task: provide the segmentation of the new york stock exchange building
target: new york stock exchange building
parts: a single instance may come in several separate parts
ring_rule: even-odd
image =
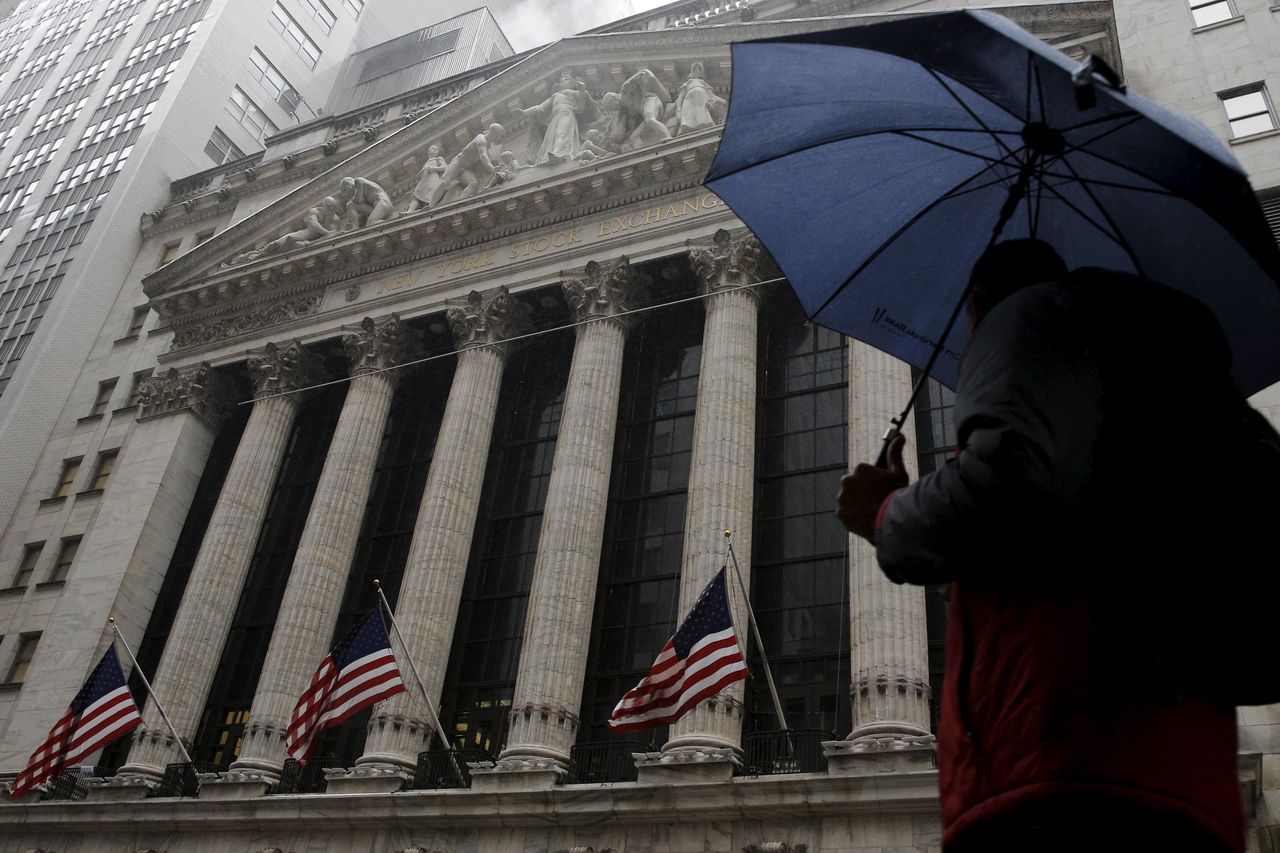
[[[659,30],[621,23],[274,135],[262,157],[175,180],[157,213],[144,218],[131,300],[152,310],[141,346],[120,346],[108,328],[53,438],[4,542],[3,564],[17,571],[27,541],[74,542],[73,558],[33,606],[0,600],[23,683],[4,692],[3,768],[13,778],[111,642],[113,616],[195,766],[190,765],[134,672],[143,724],[55,786],[0,806],[0,849],[7,851],[425,851],[429,853],[939,850],[941,833],[933,739],[946,603],[925,589],[892,585],[831,515],[839,480],[851,463],[874,457],[883,430],[911,391],[910,367],[808,322],[765,251],[701,181],[715,153],[731,84],[730,42],[877,20],[840,16],[867,4],[812,1],[729,6]],[[781,733],[756,643],[747,641],[750,674],[669,727],[616,735],[605,724],[616,702],[640,680],[702,588],[731,560],[730,543],[752,602],[790,733]],[[408,690],[324,732],[306,767],[287,761],[284,739],[291,712],[329,648],[378,602],[379,580],[404,635],[392,641]],[[1048,40],[1121,64],[1111,2],[1011,5],[1004,13]],[[907,430],[923,471],[951,453],[950,398],[933,386]],[[74,433],[105,375],[126,377],[92,448],[76,452]],[[1242,751],[1241,780],[1251,804],[1261,783],[1260,756]],[[733,618],[745,642],[747,618],[741,587],[729,574]],[[442,750],[412,665],[451,743]]]

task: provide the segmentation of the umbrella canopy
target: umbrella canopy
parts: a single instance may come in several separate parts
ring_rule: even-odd
[[[1034,236],[1052,243],[1070,267],[1095,266],[1141,274],[1182,290],[1210,306],[1232,345],[1235,379],[1247,395],[1280,379],[1280,253],[1243,170],[1224,145],[1201,124],[1100,78],[999,15],[976,10],[906,17],[880,24],[733,45],[733,95],[721,145],[706,182],[758,236],[785,272],[810,318],[924,369],[938,344],[942,350],[930,374],[952,387],[967,331],[960,322],[941,340],[967,286],[969,272],[999,225],[1003,239]],[[1153,316],[1132,318],[1135,325],[1159,324]]]

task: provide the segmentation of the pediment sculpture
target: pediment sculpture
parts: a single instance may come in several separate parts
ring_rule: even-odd
[[[226,261],[223,266],[233,266],[249,262],[262,257],[290,252],[337,233],[356,230],[395,218],[397,213],[387,192],[375,182],[361,177],[344,177],[333,195],[327,196],[305,213],[290,230]]]

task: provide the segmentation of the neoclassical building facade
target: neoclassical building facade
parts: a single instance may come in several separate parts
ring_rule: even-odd
[[[922,589],[891,585],[831,516],[832,500],[849,462],[869,458],[912,387],[909,367],[806,321],[777,269],[731,211],[700,184],[715,152],[730,87],[730,41],[875,21],[817,3],[756,21],[737,3],[718,19],[654,31],[624,29],[563,40],[438,98],[424,91],[285,132],[255,165],[211,170],[174,183],[169,204],[145,220],[135,276],[152,315],[134,342],[104,333],[13,522],[0,541],[0,571],[27,572],[21,595],[1,593],[3,768],[17,772],[109,641],[112,615],[154,686],[140,729],[107,750],[67,799],[0,804],[0,849],[76,851],[726,851],[938,850],[941,842],[931,729],[945,605]],[[743,640],[751,598],[791,735],[781,735],[757,646],[748,644],[752,675],[652,734],[611,735],[604,724],[614,703],[639,680],[700,590],[726,564],[739,570],[730,601]],[[283,737],[293,706],[331,644],[377,602],[375,579],[390,599],[401,634],[392,643],[410,689],[324,734],[306,774],[287,764]],[[1006,14],[1050,40],[1121,63],[1110,2],[1007,6]],[[924,469],[948,452],[949,397],[934,387],[908,432]],[[1261,756],[1241,754],[1242,783],[1252,805],[1261,782]],[[183,762],[170,723],[196,764],[198,796],[170,768]]]

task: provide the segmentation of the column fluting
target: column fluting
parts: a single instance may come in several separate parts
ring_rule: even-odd
[[[396,381],[392,367],[408,359],[413,336],[395,315],[376,322],[367,317],[359,328],[345,333],[342,341],[353,373],[295,557],[246,726],[241,754],[231,769],[277,775],[285,758],[284,737],[292,709],[325,654],[333,632],[364,515]]]
[[[750,585],[754,481],[757,362],[758,291],[748,286],[761,280],[761,272],[772,269],[772,263],[750,232],[731,233],[720,229],[708,243],[690,245],[690,257],[707,299],[684,533],[679,612],[682,618],[724,563],[726,550],[725,529],[731,531],[743,584]],[[671,727],[663,752],[725,749],[740,750],[744,684],[739,681],[704,701]],[[744,597],[730,564],[727,580],[734,625],[740,639],[746,643],[749,627]]]
[[[152,685],[173,725],[188,748],[194,737],[249,567],[262,522],[295,418],[299,402],[297,393],[288,393],[324,378],[318,361],[295,340],[281,348],[273,344],[249,354],[248,366],[256,398],[205,533]],[[135,733],[129,759],[119,773],[160,778],[167,763],[183,760],[151,697],[146,703],[143,724]]]
[[[605,264],[589,263],[583,278],[566,280],[563,290],[579,321],[592,321],[578,327],[536,557],[506,747],[501,754],[499,769],[564,769],[576,737],[607,506],[627,323],[619,314],[635,307],[643,297],[648,278],[634,271],[625,257]]]
[[[929,680],[924,587],[894,584],[880,572],[874,547],[858,537],[850,536],[851,598],[850,602],[853,729],[848,740],[869,737],[929,736]],[[880,450],[884,430],[905,405],[912,387],[910,366],[859,341],[849,341],[850,464],[873,460]],[[916,472],[914,422],[910,417],[902,430],[907,439],[906,462],[914,478]]]
[[[517,332],[520,314],[504,287],[485,295],[474,292],[462,302],[448,306],[447,316],[460,351],[417,517],[395,612],[409,655],[415,663],[437,711],[460,605],[507,352],[499,342]],[[432,729],[420,689],[406,678],[408,690],[374,708],[364,753],[357,763],[412,768],[418,754],[430,741]]]

